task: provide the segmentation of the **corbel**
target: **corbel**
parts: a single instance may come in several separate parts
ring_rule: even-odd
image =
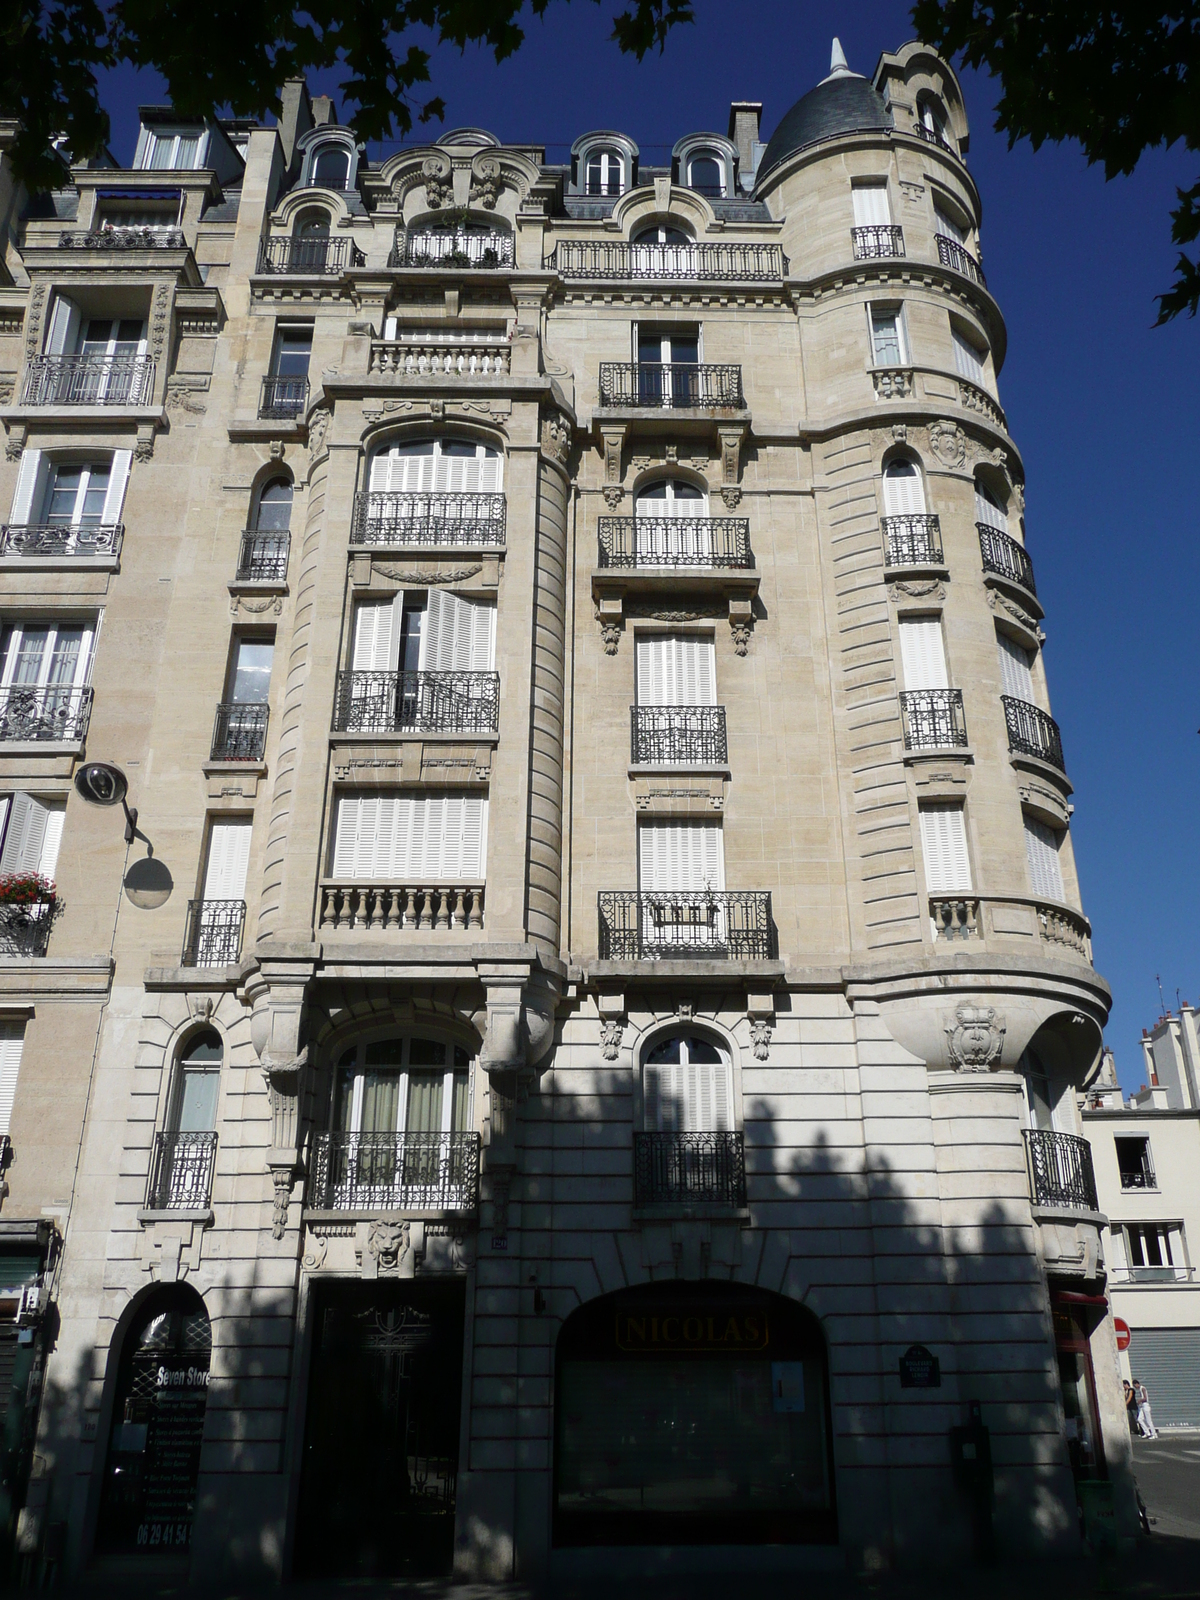
[[[624,497],[622,462],[622,455],[627,429],[626,424],[606,425],[600,427],[603,455],[603,495],[609,509],[614,511]]]
[[[271,1111],[272,1139],[265,1163],[272,1175],[274,1192],[272,1234],[276,1240],[284,1238],[293,1184],[301,1166],[299,1112],[301,1080],[309,1061],[309,1046],[304,1040],[307,987],[315,969],[310,962],[269,974],[264,967],[247,986],[246,997],[251,1005],[251,1039],[260,1063]]]
[[[753,1051],[756,1060],[764,1061],[769,1058],[771,1036],[775,1018],[774,995],[769,991],[748,991],[746,1013],[749,1021]]]
[[[740,459],[743,446],[748,434],[745,424],[734,427],[722,427],[718,429],[721,457],[721,493],[727,509],[734,510],[740,502],[742,494],[740,484]]]
[[[618,1060],[627,1018],[625,993],[617,991],[599,994],[597,1001],[598,1011],[600,1016],[601,1052],[604,1059],[610,1061]]]

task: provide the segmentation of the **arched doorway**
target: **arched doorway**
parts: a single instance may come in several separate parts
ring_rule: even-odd
[[[834,1543],[837,1538],[826,1353],[819,1323],[810,1310],[784,1297],[732,1282],[670,1282],[623,1290],[588,1303],[568,1318],[557,1339],[553,1540],[558,1546]]]
[[[97,1553],[116,1555],[186,1554],[190,1547],[210,1370],[211,1326],[200,1295],[184,1284],[156,1291],[144,1304],[127,1332],[121,1352],[103,1485],[97,1541]]]

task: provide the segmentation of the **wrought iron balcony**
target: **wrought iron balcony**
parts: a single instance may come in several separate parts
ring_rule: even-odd
[[[947,688],[901,691],[900,697],[905,750],[931,748],[965,747],[968,742],[961,690]]]
[[[156,1132],[145,1202],[146,1209],[154,1211],[207,1210],[210,1206],[217,1140],[217,1132]]]
[[[624,363],[602,362],[599,371],[599,392],[601,407],[676,409],[743,409],[741,366],[688,363]]]
[[[60,234],[58,247],[91,250],[184,249],[187,241],[181,228],[171,225],[102,224],[91,231],[67,230]]]
[[[631,706],[631,760],[636,763],[683,764],[724,764],[728,761],[725,710],[724,706],[697,706],[677,707]]]
[[[350,542],[378,546],[448,546],[504,548],[506,540],[506,499],[502,493],[430,493],[387,491],[362,491],[356,495]]]
[[[290,551],[290,531],[268,532],[247,529],[242,536],[235,582],[266,582],[281,583],[286,582]]]
[[[196,899],[189,901],[181,965],[185,967],[214,967],[232,965],[239,961],[247,906],[244,900],[210,900]]]
[[[598,522],[600,568],[677,568],[751,569],[748,518],[686,518],[639,516],[635,517],[601,517]]]
[[[1022,587],[1036,597],[1036,591],[1032,562],[1024,547],[1006,533],[985,523],[977,523],[983,569]]]
[[[772,957],[771,895],[768,891],[712,891],[702,889],[673,891],[601,891],[598,896],[600,957],[606,960],[667,960],[671,959],[766,960]]]
[[[1033,1203],[1040,1206],[1058,1207],[1099,1211],[1091,1148],[1088,1141],[1082,1137],[1050,1130],[1030,1129],[1024,1131]]]
[[[401,884],[329,881],[322,884],[318,926],[329,931],[369,933],[415,931],[438,934],[458,930],[478,930],[484,925],[484,884]]]
[[[881,520],[886,548],[886,562],[889,567],[943,565],[943,558],[939,515],[923,513],[885,516]]]
[[[24,389],[24,404],[31,406],[145,406],[151,403],[156,368],[153,358],[142,356],[106,357],[87,354],[37,355],[30,359]]]
[[[78,688],[46,687],[42,688],[9,687],[0,691],[0,741],[76,742],[86,736],[94,692],[90,687]]]
[[[427,1133],[379,1133],[323,1132],[315,1136],[307,1204],[314,1209],[338,1211],[447,1211],[469,1213],[477,1210],[479,1195],[480,1136],[473,1132]]]
[[[958,241],[943,234],[936,234],[935,239],[941,264],[982,285],[986,286],[986,280],[982,269],[978,262]]]
[[[263,376],[259,408],[259,418],[294,419],[303,415],[308,403],[309,391],[309,381],[307,377],[272,375]]]
[[[314,276],[339,274],[348,268],[365,266],[367,259],[351,238],[310,237],[277,237],[261,239],[257,269],[257,274],[300,275]]]
[[[120,550],[124,532],[122,524],[76,523],[9,524],[0,528],[0,556],[18,556],[43,559],[64,559],[98,557],[116,557]]]
[[[29,903],[0,902],[0,957],[38,958],[46,956],[51,929],[60,904],[53,898]]]
[[[703,1203],[745,1208],[747,1201],[743,1133],[739,1130],[676,1133],[634,1132],[634,1173],[635,1205]]]
[[[494,270],[513,267],[514,262],[514,238],[511,232],[498,230],[484,231],[429,229],[397,234],[388,261],[389,268],[424,268]]]
[[[1148,1151],[1143,1151],[1136,1167],[1120,1167],[1120,1185],[1122,1190],[1143,1189],[1154,1189],[1158,1187],[1156,1174]]]
[[[230,702],[217,705],[211,751],[211,760],[236,761],[261,761],[264,757],[269,708],[266,704]]]
[[[904,257],[905,253],[903,230],[900,225],[859,225],[851,229],[854,259],[866,259]]]
[[[493,672],[375,672],[343,671],[338,674],[333,727],[337,732],[404,733],[447,732],[492,734],[498,730],[499,700],[499,675]]]
[[[727,281],[781,281],[789,266],[779,245],[719,243],[646,243],[562,241],[557,246],[547,265],[564,278],[612,279],[619,280],[648,279]]]
[[[914,125],[911,131],[920,139],[961,159],[961,155],[939,130],[927,126],[923,123],[918,121]]]
[[[1036,706],[1012,696],[1002,695],[1005,714],[1010,753],[1037,758],[1065,772],[1065,766],[1060,731],[1053,718]]]

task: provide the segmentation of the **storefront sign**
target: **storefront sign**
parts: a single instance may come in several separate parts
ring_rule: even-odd
[[[660,1310],[617,1311],[615,1344],[620,1351],[638,1354],[734,1354],[764,1351],[769,1344],[769,1324],[767,1314],[761,1311],[723,1310],[713,1314],[664,1307]]]
[[[913,1345],[899,1357],[900,1388],[941,1388],[940,1360],[922,1345]]]

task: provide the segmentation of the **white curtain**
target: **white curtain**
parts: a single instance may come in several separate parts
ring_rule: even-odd
[[[952,335],[954,347],[956,370],[958,374],[976,385],[983,385],[986,377],[983,356],[976,346],[957,329],[952,327]]]

